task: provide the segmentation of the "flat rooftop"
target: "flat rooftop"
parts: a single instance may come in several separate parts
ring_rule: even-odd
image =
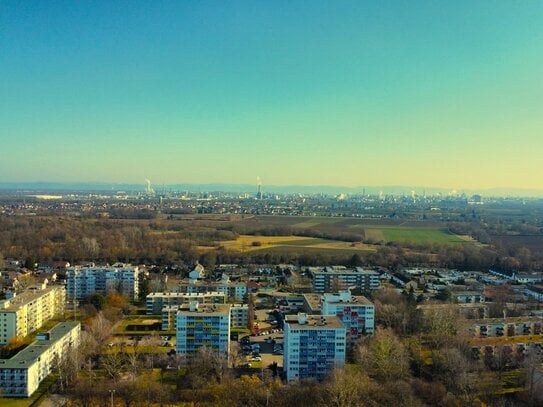
[[[345,326],[337,316],[329,316],[307,315],[307,322],[302,324],[299,323],[298,316],[292,315],[288,315],[285,320],[285,323],[289,325],[291,329],[312,330],[336,329],[341,328],[345,329]]]
[[[20,307],[29,303],[57,289],[63,289],[63,286],[51,286],[44,289],[27,290],[22,293],[18,294],[14,298],[7,299],[0,301],[0,312],[14,312],[20,309]],[[9,303],[9,306],[4,308],[5,303]]]
[[[49,335],[49,340],[37,340],[27,347],[16,354],[16,355],[9,359],[0,359],[0,368],[26,368],[33,364],[36,360],[39,357],[51,347],[55,343],[75,328],[81,324],[78,322],[61,322],[47,332]]]
[[[225,296],[225,293],[215,292],[194,293],[178,292],[154,292],[149,294],[148,294],[146,298],[163,298],[168,297],[191,298],[195,298],[209,296]]]
[[[380,275],[377,271],[369,269],[364,269],[360,267],[353,269],[341,269],[329,267],[324,268],[319,270],[311,270],[311,273],[316,274],[341,274],[364,275]]]
[[[179,308],[178,314],[204,315],[210,315],[214,314],[219,315],[229,314],[231,305],[229,304],[204,304],[198,303],[197,309],[193,311],[190,310],[191,304],[182,304]]]

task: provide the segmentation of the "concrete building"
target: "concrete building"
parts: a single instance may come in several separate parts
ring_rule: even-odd
[[[194,293],[217,292],[223,293],[227,296],[227,301],[245,302],[248,294],[250,290],[245,282],[231,282],[228,276],[224,275],[223,276],[220,281],[209,282],[189,279],[190,281],[180,284],[180,290],[189,293]]]
[[[500,318],[484,319],[471,322],[469,330],[472,335],[478,338],[501,337],[507,337],[531,335],[543,335],[543,319],[535,317],[512,317],[507,319]]]
[[[137,300],[139,293],[139,271],[137,266],[134,266],[118,263],[110,267],[88,266],[83,267],[77,266],[68,268],[66,272],[67,288],[67,297],[69,301],[85,299],[93,294],[97,293],[105,295],[110,291],[115,290],[125,295],[132,300]]]
[[[13,297],[0,301],[0,344],[5,344],[14,336],[24,337],[38,329],[46,322],[56,316],[62,315],[65,309],[66,293],[64,287],[58,286],[46,287],[43,285],[34,289],[30,289],[18,295],[13,294]]]
[[[80,338],[80,324],[76,322],[62,322],[46,333],[38,334],[36,341],[9,359],[0,359],[0,388],[3,396],[12,397],[29,397],[36,391],[40,384],[51,372],[59,361],[65,358],[72,349],[78,346]]]
[[[224,293],[214,292],[195,293],[177,292],[155,292],[147,295],[146,300],[146,314],[151,315],[160,314],[165,307],[179,305],[195,301],[201,303],[213,303],[222,304],[226,303],[226,296]]]
[[[322,295],[318,294],[304,294],[305,308],[308,313],[315,315],[317,314],[325,316],[332,315],[337,316],[345,326],[347,331],[347,342],[350,346],[356,344],[360,337],[367,334],[373,334],[374,330],[374,306],[365,296],[354,296],[348,291],[340,291],[338,294],[326,293]]]
[[[317,293],[331,292],[335,292],[346,289],[357,289],[364,291],[374,290],[380,288],[380,280],[379,275],[376,271],[364,269],[360,267],[353,269],[346,269],[330,267],[326,267],[323,269],[311,270],[311,274],[313,279],[313,291]]]
[[[331,294],[325,293],[322,299],[321,312],[322,316],[335,315],[343,322],[347,330],[347,341],[350,345],[354,345],[359,340],[361,336],[368,334],[373,334],[374,330],[374,306],[365,296],[352,296],[349,291],[341,291],[337,294]]]
[[[539,302],[543,302],[543,285],[538,286],[534,285],[527,285],[524,290],[524,294],[528,297],[533,298]]]
[[[337,316],[318,316],[301,313],[296,316],[286,316],[284,328],[284,369],[288,382],[303,379],[323,379],[335,368],[344,367],[346,351],[346,328]]]
[[[199,348],[204,346],[215,351],[228,354],[229,350],[230,326],[230,304],[200,304],[196,302],[191,303],[181,305],[176,315],[176,350],[178,354],[189,356],[196,353]]]
[[[460,303],[484,303],[486,300],[485,296],[482,292],[478,291],[463,291],[459,292],[452,292],[451,296],[454,301]]]
[[[230,311],[230,324],[231,328],[247,328],[248,324],[249,308],[248,304],[232,304]]]

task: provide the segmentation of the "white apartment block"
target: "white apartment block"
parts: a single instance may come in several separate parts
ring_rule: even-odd
[[[133,300],[138,299],[139,289],[139,271],[137,266],[126,265],[121,263],[117,263],[112,266],[106,266],[102,267],[96,266],[78,266],[68,268],[66,273],[67,285],[67,298],[71,300],[75,299],[79,300],[84,299],[95,293],[106,294],[110,291],[115,290]]]
[[[375,315],[374,306],[365,296],[352,296],[349,291],[341,291],[337,294],[331,294],[327,293],[323,295],[321,302],[321,314],[324,316],[332,315],[336,316],[342,321],[346,328],[347,332],[347,342],[351,345],[355,345],[362,335],[373,334],[374,330],[374,321]]]
[[[191,303],[181,305],[176,316],[176,350],[177,354],[189,356],[197,352],[200,347],[206,347],[214,351],[229,354],[230,324],[230,304],[200,304],[196,302]]]
[[[46,333],[38,334],[36,341],[9,359],[0,359],[0,389],[3,396],[12,397],[30,397],[38,388],[41,382],[51,373],[58,361],[64,359],[69,352],[79,344],[81,328],[79,322],[62,322]]]
[[[324,316],[308,315],[300,312],[297,316],[286,316],[284,328],[284,369],[288,382],[303,379],[323,379],[335,368],[340,368],[344,366],[346,353],[346,328],[339,318],[335,316]]]
[[[360,267],[353,269],[349,269],[330,267],[326,267],[322,269],[311,270],[313,281],[313,291],[317,293],[332,292],[340,290],[351,289],[355,288],[365,291],[374,290],[380,288],[380,280],[379,275],[376,271],[364,269]]]
[[[14,336],[24,337],[38,329],[46,322],[56,316],[62,315],[65,309],[66,293],[65,288],[60,286],[53,286],[47,288],[43,285],[37,288],[29,289],[22,293],[17,295],[13,294],[11,298],[0,301],[0,344],[5,344]]]
[[[151,315],[160,314],[165,307],[179,305],[191,302],[210,303],[215,303],[222,304],[226,303],[226,296],[224,293],[214,292],[194,293],[180,292],[154,292],[146,295],[146,314]]]

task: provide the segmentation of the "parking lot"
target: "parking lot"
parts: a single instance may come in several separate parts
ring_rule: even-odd
[[[279,352],[279,345],[283,343],[283,331],[276,332],[262,331],[267,333],[265,335],[249,336],[250,346],[259,345],[259,352],[258,354],[261,359],[262,365],[264,368],[276,362],[279,367],[283,367],[283,357],[282,353],[283,347],[281,346]],[[249,364],[252,357],[252,353],[248,353],[246,357]],[[242,348],[244,344],[242,339]]]

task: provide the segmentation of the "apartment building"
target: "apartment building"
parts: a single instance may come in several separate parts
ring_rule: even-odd
[[[231,328],[247,328],[248,324],[249,310],[249,304],[232,304],[230,311],[230,324]]]
[[[0,301],[0,344],[5,344],[14,336],[24,337],[38,329],[46,322],[56,316],[62,315],[65,308],[66,292],[64,287],[60,286],[56,286],[46,287],[44,284],[37,287],[30,288],[24,292],[17,295],[14,293],[9,295],[10,298]]]
[[[245,302],[245,301],[250,290],[245,282],[233,282],[224,274],[221,280],[212,282],[203,281],[191,279],[187,282],[180,284],[180,290],[189,293],[196,293],[215,292],[224,293],[228,301]]]
[[[336,292],[341,289],[359,289],[364,291],[374,290],[380,288],[380,282],[379,273],[373,270],[369,270],[358,267],[354,269],[349,269],[334,267],[326,267],[322,269],[311,270],[311,274],[313,279],[313,291],[317,293],[332,292]]]
[[[0,389],[3,395],[9,397],[30,397],[38,388],[41,382],[51,373],[58,361],[64,359],[72,349],[78,346],[80,338],[80,324],[76,322],[62,322],[46,333],[38,334],[36,341],[9,359],[0,359]]]
[[[222,304],[226,303],[226,296],[224,293],[214,292],[194,293],[180,292],[156,292],[146,295],[146,314],[151,315],[160,314],[165,307],[179,305],[191,302],[210,303]]]
[[[343,367],[345,363],[346,347],[346,328],[339,318],[335,316],[323,316],[309,315],[300,312],[297,316],[287,316],[284,325],[284,369],[288,382],[303,379],[323,379],[335,368]]]
[[[477,338],[500,337],[506,337],[532,335],[532,336],[543,335],[543,319],[536,317],[511,317],[506,319],[500,318],[491,318],[473,321],[469,328],[470,333]]]
[[[248,323],[248,304],[231,304],[230,313],[230,328],[246,328]],[[181,308],[182,303],[178,305],[165,305],[162,311],[162,330],[167,331],[176,330],[177,313]],[[201,304],[222,304],[217,302],[209,302],[195,301]]]
[[[196,302],[192,302],[188,304],[182,304],[176,314],[176,350],[178,354],[185,355],[191,355],[197,352],[198,349],[204,346],[215,351],[228,354],[229,350],[230,326],[230,304],[201,304]]]
[[[335,294],[331,293],[319,294],[304,294],[304,307],[309,314],[326,316],[331,315],[337,316],[345,326],[347,331],[347,343],[352,346],[356,344],[362,335],[373,334],[375,322],[374,320],[375,316],[374,306],[365,296],[354,296],[347,290]]]
[[[354,296],[348,291],[341,291],[337,294],[325,293],[321,301],[321,316],[336,315],[343,323],[347,330],[347,342],[351,345],[355,345],[362,335],[373,334],[374,330],[374,319],[375,317],[374,306],[365,296]]]
[[[75,299],[79,300],[84,299],[95,293],[106,294],[110,291],[115,290],[133,300],[138,299],[139,289],[139,271],[137,266],[126,265],[122,263],[118,263],[111,266],[103,266],[103,267],[91,265],[82,267],[78,266],[68,268],[66,272],[67,288],[67,298],[71,300]]]

